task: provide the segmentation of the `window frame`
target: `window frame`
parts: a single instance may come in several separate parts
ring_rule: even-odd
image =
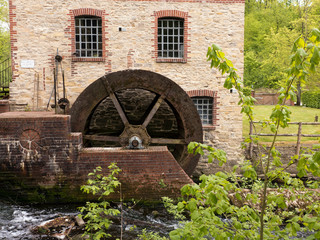
[[[105,46],[105,12],[106,11],[87,8],[83,9],[78,9],[72,10],[70,11],[71,19],[71,49],[72,61],[75,62],[104,62],[105,60],[106,55]],[[102,34],[101,38],[102,42],[102,56],[94,57],[85,57],[77,56],[76,54],[77,50],[76,45],[76,18],[81,18],[81,17],[93,19],[93,18],[97,18],[101,19],[101,26]]]
[[[100,17],[90,16],[84,15],[86,16],[79,16],[75,17],[75,31],[76,56],[82,58],[91,58],[102,57],[102,51],[103,53],[102,44],[102,20]]]
[[[197,109],[198,113],[202,122],[202,125],[213,125],[213,113],[214,99],[213,97],[205,96],[195,96],[190,98],[192,99],[192,100]],[[202,112],[203,113],[199,113],[200,109]],[[203,112],[206,111],[206,113]],[[196,100],[196,104],[195,102]],[[201,100],[201,104],[200,102]],[[200,108],[201,106],[201,109]]]
[[[218,114],[219,104],[219,99],[218,95],[216,91],[209,90],[205,89],[207,90],[195,90],[187,91],[187,93],[191,99],[196,97],[201,98],[203,97],[212,98],[213,101],[212,106],[212,124],[202,124],[204,130],[215,130],[215,129],[218,125],[218,120],[219,112]],[[202,123],[202,118],[201,121]]]
[[[176,10],[161,10],[163,11],[158,11],[154,12],[155,20],[155,24],[154,31],[155,29],[154,48],[154,57],[158,63],[187,63],[188,56],[187,56],[189,52],[188,49],[189,48],[188,43],[188,37],[189,39],[188,30],[188,19],[189,17],[187,12],[184,12]],[[178,19],[183,22],[183,57],[171,57],[169,58],[159,57],[158,40],[158,23],[160,19],[171,19],[175,20]]]

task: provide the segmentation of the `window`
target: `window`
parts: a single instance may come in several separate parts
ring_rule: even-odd
[[[190,52],[188,44],[188,40],[190,36],[188,32],[189,27],[189,17],[188,12],[184,12],[176,10],[163,10],[159,11],[155,11],[153,16],[155,17],[154,24],[154,57],[156,60],[156,62],[173,63],[186,63],[188,58],[187,56]]]
[[[100,17],[90,16],[79,16],[75,18],[75,37],[76,53],[76,57],[85,58],[94,58],[103,57],[102,46],[102,21]]]
[[[201,120],[203,125],[213,124],[213,98],[211,97],[192,97],[192,100],[196,107],[200,116]]]
[[[67,29],[70,30],[71,49],[70,51],[72,55],[72,62],[108,62],[106,58],[108,51],[106,50],[108,47],[105,35],[107,26],[106,25],[106,15],[105,10],[101,10],[89,8],[82,8],[78,9],[69,10],[70,20],[70,24]],[[70,67],[74,68],[74,64]],[[109,68],[109,64],[105,66]]]
[[[173,18],[162,18],[158,19],[158,58],[183,58],[184,56],[184,23],[183,19]]]

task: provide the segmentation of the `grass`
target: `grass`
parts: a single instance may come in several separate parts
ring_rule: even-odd
[[[320,109],[310,108],[306,107],[288,106],[289,110],[292,112],[291,117],[291,122],[315,122],[315,116],[319,116],[319,123],[320,121]],[[266,119],[268,120],[274,106],[268,105],[255,105],[254,108],[254,121],[258,121]],[[302,134],[320,134],[320,125],[302,125]],[[279,134],[297,134],[298,130],[298,125],[289,125],[289,127],[284,129],[280,129]],[[245,115],[243,117],[243,137],[248,137],[249,133],[249,122]],[[278,141],[297,141],[297,137],[295,136],[293,137],[278,137]],[[263,129],[257,124],[257,128],[258,132],[263,133],[272,133],[268,128]],[[272,141],[272,137],[266,137],[260,136],[260,140],[263,142],[268,142]],[[302,137],[302,141],[318,140],[314,137],[308,137]]]

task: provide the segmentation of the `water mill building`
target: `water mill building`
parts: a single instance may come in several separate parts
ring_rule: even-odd
[[[220,169],[217,163],[209,164],[205,160],[187,153],[186,146],[190,141],[201,141],[226,151],[229,166],[241,161],[242,120],[237,93],[223,88],[224,78],[217,70],[211,69],[206,59],[207,48],[213,43],[220,46],[239,71],[239,75],[243,75],[244,17],[244,0],[146,0],[48,1],[9,0],[10,27],[13,77],[10,87],[10,112],[0,114],[0,160],[1,170],[8,179],[17,177],[13,172],[21,173],[23,181],[40,189],[54,188],[79,181],[74,176],[81,176],[103,159],[118,161],[124,170],[124,178],[137,185],[162,179],[168,186],[188,182],[189,176],[213,173]],[[140,193],[144,191],[142,185],[140,190],[132,190]],[[156,180],[151,179],[156,175]]]

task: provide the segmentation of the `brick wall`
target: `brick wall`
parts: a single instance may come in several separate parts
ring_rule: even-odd
[[[51,113],[37,112],[12,113],[14,112],[0,114],[0,196],[24,201],[43,202],[70,202],[87,200],[88,196],[80,193],[80,186],[86,182],[88,173],[98,166],[102,167],[106,173],[107,168],[111,162],[116,162],[122,171],[118,178],[122,183],[123,196],[127,199],[159,200],[161,196],[178,196],[182,185],[193,182],[182,169],[166,147],[153,147],[143,150],[127,150],[119,148],[82,148],[82,133],[70,133],[70,117],[63,115],[55,115]],[[113,195],[114,199],[119,199],[119,195]]]
[[[0,100],[0,113],[9,112],[10,108],[9,101],[7,100]]]

